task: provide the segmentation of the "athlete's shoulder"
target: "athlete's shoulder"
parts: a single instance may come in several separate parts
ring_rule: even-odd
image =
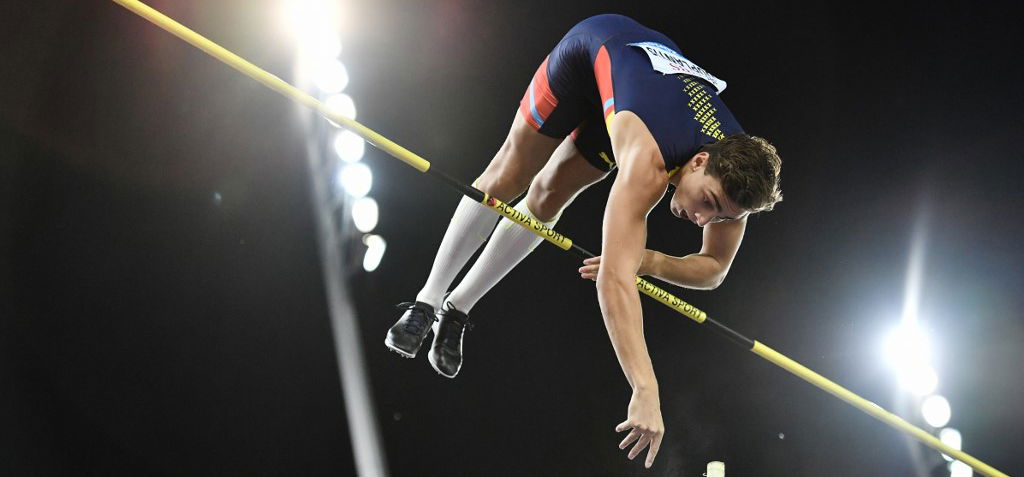
[[[609,135],[615,155],[621,169],[627,169],[639,165],[646,169],[648,165],[652,170],[663,171],[665,163],[659,145],[643,120],[638,115],[631,111],[623,111],[615,114],[609,122]]]

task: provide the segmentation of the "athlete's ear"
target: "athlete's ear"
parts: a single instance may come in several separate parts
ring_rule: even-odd
[[[693,156],[690,161],[690,166],[692,171],[696,171],[705,166],[710,156],[708,152],[699,152]]]

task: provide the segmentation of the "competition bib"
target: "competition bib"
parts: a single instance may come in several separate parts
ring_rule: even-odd
[[[684,74],[701,78],[712,84],[720,95],[727,86],[726,82],[714,76],[670,48],[662,44],[654,42],[642,42],[640,43],[631,43],[627,45],[639,48],[649,55],[652,66],[655,70],[664,74]]]

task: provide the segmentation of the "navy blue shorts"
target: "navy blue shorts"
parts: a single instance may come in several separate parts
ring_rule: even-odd
[[[576,146],[589,163],[607,172],[616,166],[607,127],[616,112],[631,110],[643,121],[658,144],[669,172],[689,160],[701,146],[742,130],[719,96],[715,85],[708,79],[690,74],[665,74],[654,69],[655,54],[662,50],[681,57],[678,46],[664,35],[648,28],[625,16],[608,14],[589,18],[576,25],[565,35],[539,67],[520,104],[520,112],[529,124],[541,133],[554,138],[572,137]],[[637,43],[654,44],[649,53]]]

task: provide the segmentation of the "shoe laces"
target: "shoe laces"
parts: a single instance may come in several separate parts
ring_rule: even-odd
[[[411,311],[410,318],[406,320],[403,327],[408,333],[421,334],[427,326],[429,326],[438,319],[431,313],[429,313],[414,302],[403,302],[395,306],[396,308]]]
[[[442,306],[442,314],[451,314],[451,316],[461,315],[461,318],[447,320],[446,323],[452,323],[457,326],[442,327],[441,332],[445,335],[444,338],[449,339],[458,338],[458,333],[459,335],[464,327],[467,330],[472,330],[474,327],[474,323],[469,320],[468,315],[456,309],[453,303],[446,301]]]

